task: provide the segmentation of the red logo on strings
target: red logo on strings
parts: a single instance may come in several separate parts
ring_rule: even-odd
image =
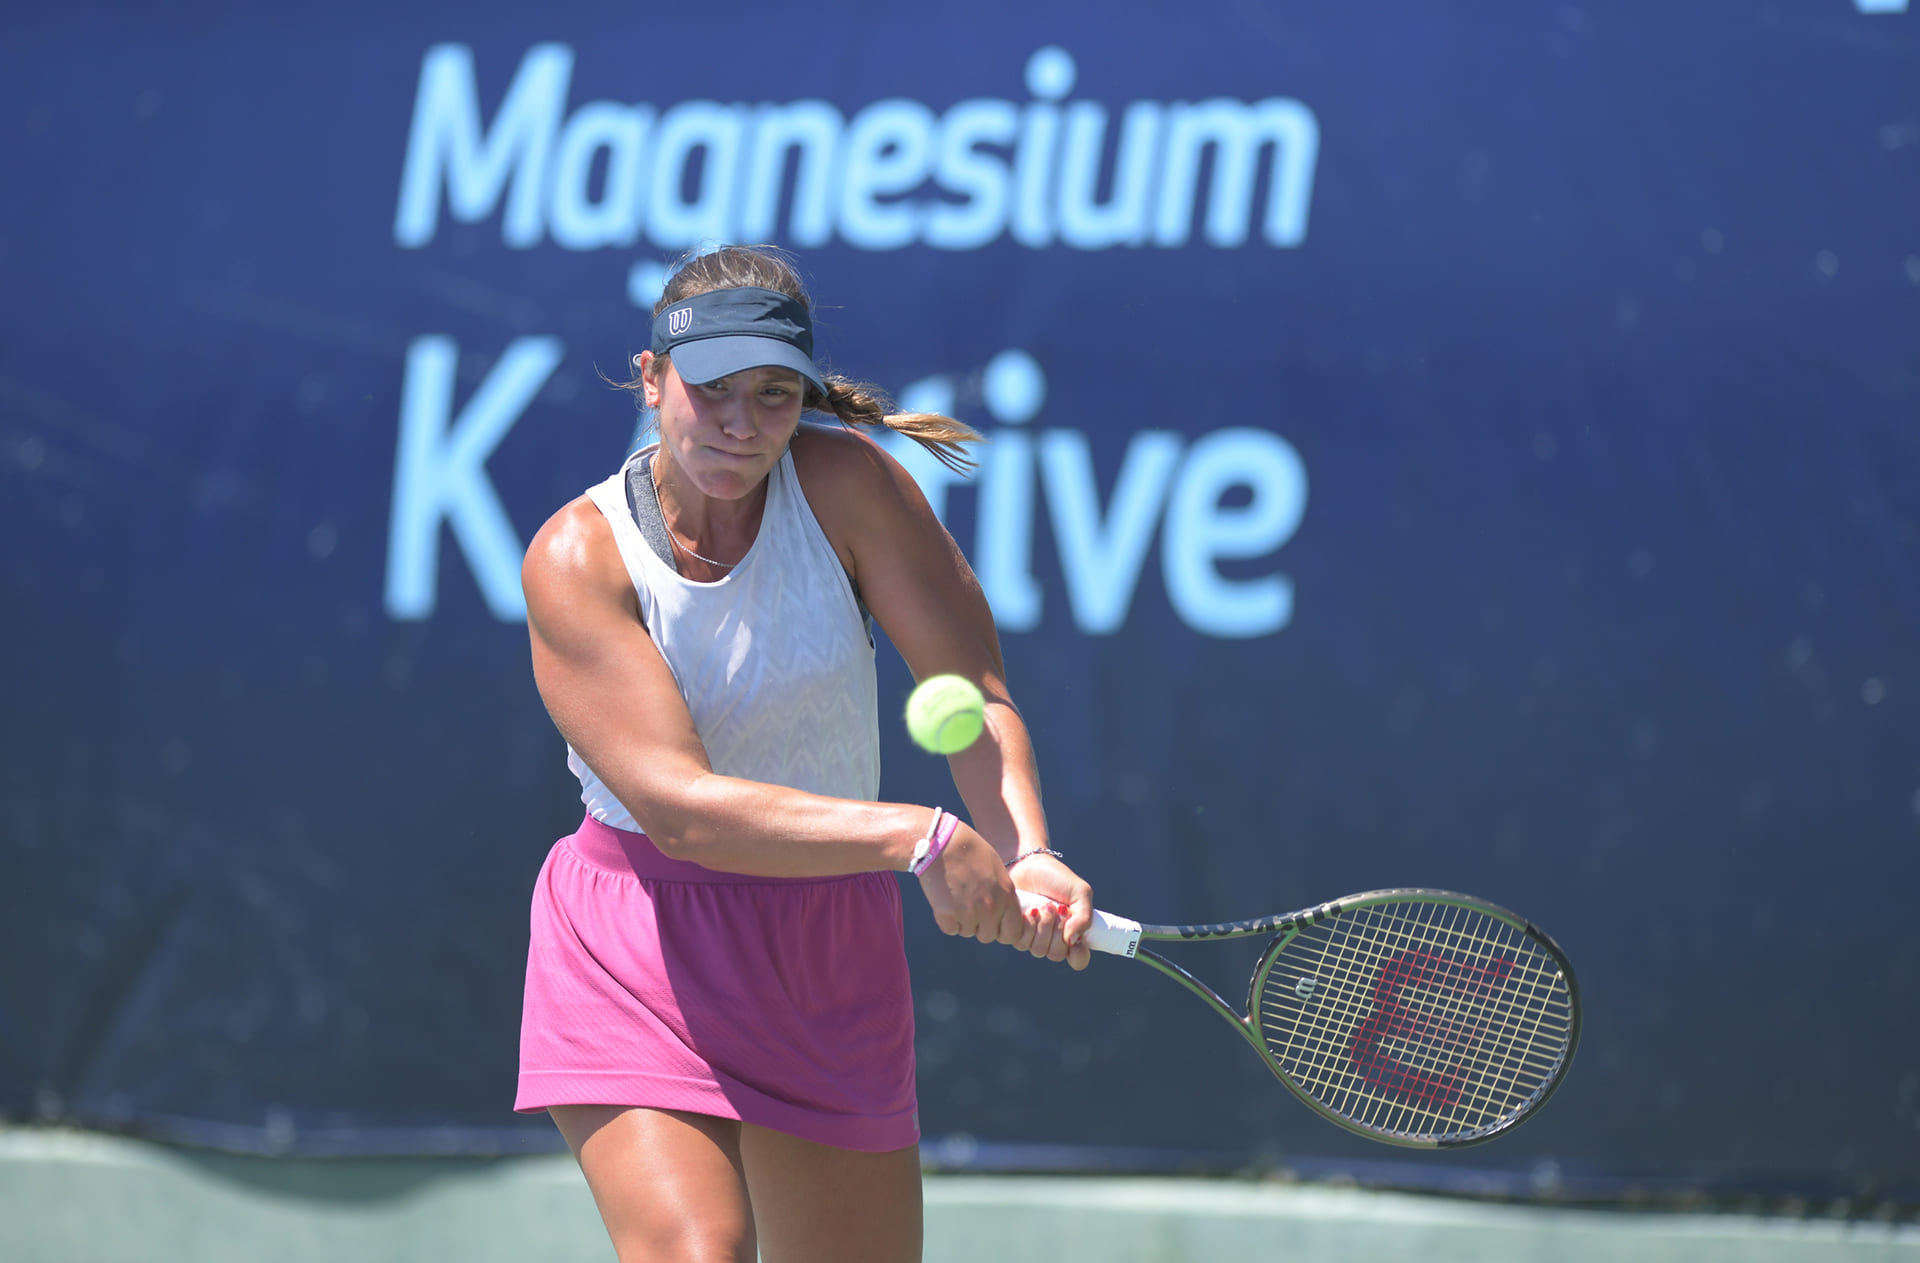
[[[1495,957],[1482,964],[1461,961],[1440,953],[1410,949],[1380,968],[1374,986],[1375,1012],[1355,1033],[1348,1052],[1367,1085],[1416,1106],[1446,1108],[1457,1102],[1463,1082],[1462,1066],[1486,1030],[1485,1021],[1475,1021],[1480,1009],[1505,982],[1514,962]],[[1411,986],[1455,994],[1463,1003],[1443,1005],[1429,1002],[1412,1011],[1402,1007],[1401,992]],[[1445,1069],[1426,1070],[1405,1065],[1383,1046],[1389,1040],[1428,1054],[1422,1060]]]

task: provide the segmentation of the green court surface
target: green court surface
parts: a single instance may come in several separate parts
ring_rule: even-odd
[[[275,1263],[536,1260],[553,1263],[614,1258],[578,1170],[566,1156],[499,1159],[277,1160],[179,1150],[85,1132],[0,1129],[0,1259],[10,1263],[204,1263],[272,1259]],[[1920,1259],[1920,1227],[1882,1222],[1541,1208],[1310,1185],[1154,1178],[931,1176],[927,1180],[927,1263],[1099,1260],[1103,1263],[1191,1263],[1236,1258],[1329,1257],[1488,1263],[1523,1260],[1545,1263],[1814,1263]]]

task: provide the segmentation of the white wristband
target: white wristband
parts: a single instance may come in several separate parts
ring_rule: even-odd
[[[910,874],[917,875],[931,862],[930,853],[937,830],[944,812],[942,808],[936,806],[926,832],[917,842],[906,869]]]
[[[935,823],[929,832],[929,837],[917,846],[914,858],[908,869],[911,874],[917,876],[923,875],[941,855],[960,822],[957,817],[937,809]]]

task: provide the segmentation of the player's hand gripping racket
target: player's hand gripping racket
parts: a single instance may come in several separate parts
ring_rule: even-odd
[[[1096,912],[1086,942],[1094,950],[1140,960],[1179,982],[1235,1027],[1289,1089],[1323,1117],[1362,1136],[1396,1145],[1429,1148],[1474,1144],[1513,1127],[1542,1105],[1562,1081],[1578,1041],[1580,1022],[1578,991],[1569,962],[1553,939],[1520,917],[1475,897],[1428,889],[1391,889],[1360,894],[1283,915],[1204,925],[1157,926]],[[1177,964],[1139,946],[1142,940],[1167,941],[1272,936],[1253,972],[1245,1015]],[[1022,890],[1023,906],[1044,906],[1049,900]]]

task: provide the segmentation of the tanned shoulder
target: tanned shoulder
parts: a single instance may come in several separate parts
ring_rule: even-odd
[[[536,533],[523,560],[522,579],[531,618],[538,627],[546,618],[563,613],[585,599],[617,599],[638,618],[638,603],[608,522],[591,500],[581,495],[558,511]]]
[[[870,435],[845,426],[810,424],[798,429],[790,446],[799,475],[811,501],[816,486],[828,495],[872,493],[892,485],[895,473],[905,477],[905,471]]]
[[[906,469],[867,434],[840,426],[809,425],[796,432],[791,448],[802,489],[816,517],[850,573],[857,573],[858,542],[902,529],[926,511],[924,498]]]

